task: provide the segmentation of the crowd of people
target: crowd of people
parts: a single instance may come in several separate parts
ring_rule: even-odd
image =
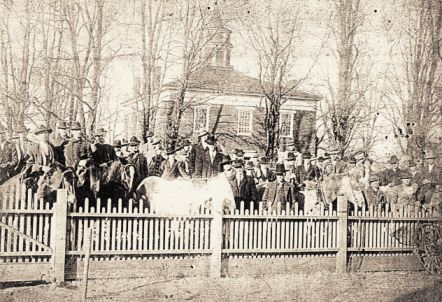
[[[0,184],[19,174],[25,178],[36,178],[40,181],[49,181],[55,168],[62,171],[68,169],[76,171],[81,160],[90,160],[96,167],[109,168],[113,162],[134,166],[135,174],[132,188],[136,188],[146,177],[155,176],[170,180],[177,179],[205,179],[223,174],[230,183],[237,208],[242,200],[247,209],[252,202],[264,201],[268,204],[297,204],[301,209],[305,202],[306,192],[314,192],[320,202],[331,204],[323,190],[323,183],[338,185],[343,176],[348,176],[352,190],[363,196],[364,206],[407,205],[412,204],[427,207],[438,207],[441,201],[442,193],[441,184],[442,170],[435,152],[426,152],[423,164],[392,156],[385,167],[376,166],[362,151],[346,158],[340,156],[338,150],[330,150],[317,157],[308,152],[300,153],[293,144],[277,162],[264,157],[259,157],[257,152],[246,155],[244,150],[236,149],[231,152],[225,152],[218,142],[215,135],[202,130],[198,134],[198,142],[192,144],[187,138],[177,142],[172,147],[149,131],[143,144],[135,135],[128,140],[115,140],[112,145],[105,142],[106,131],[101,128],[95,132],[92,139],[86,139],[84,131],[77,121],[69,125],[65,122],[59,122],[55,131],[41,125],[31,133],[24,127],[17,128],[11,136],[7,137],[7,131],[0,131]]]

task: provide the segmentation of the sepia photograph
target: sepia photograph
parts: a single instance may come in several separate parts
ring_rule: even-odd
[[[0,0],[0,302],[51,301],[236,301],[442,301],[442,0]]]

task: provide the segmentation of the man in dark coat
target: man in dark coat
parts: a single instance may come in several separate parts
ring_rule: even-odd
[[[165,155],[165,159],[162,163],[162,173],[161,178],[167,179],[168,180],[172,180],[176,179],[180,177],[185,178],[187,177],[187,172],[184,165],[182,165],[182,161],[178,160],[176,157],[176,152],[181,151],[182,147],[181,146],[176,149],[169,147],[166,151]]]
[[[155,138],[152,143],[154,146],[155,154],[152,158],[149,164],[148,169],[148,176],[156,176],[160,177],[162,175],[163,171],[163,167],[162,163],[165,159],[162,155],[162,150],[163,152],[160,142],[162,141],[158,138]]]
[[[55,159],[55,161],[59,163],[64,166],[65,166],[65,162],[64,151],[65,146],[69,141],[69,128],[66,122],[62,121],[58,122],[56,128],[57,128],[55,133],[54,131],[50,136],[49,140],[53,147]]]
[[[389,163],[389,167],[385,170],[383,172],[381,176],[380,183],[381,187],[385,187],[383,190],[389,203],[396,198],[397,192],[397,188],[402,182],[400,176],[402,174],[402,170],[399,169],[399,161],[397,157],[393,155],[390,159]]]
[[[211,134],[205,141],[208,146],[208,147],[205,152],[205,157],[203,160],[203,166],[202,177],[205,178],[209,178],[218,175],[221,171],[220,167],[222,160],[223,156],[222,155],[215,144],[215,139]]]
[[[341,157],[338,150],[332,150],[328,152],[328,156],[329,155],[331,160],[330,161],[324,168],[325,170],[329,171],[333,174],[342,174],[346,171],[347,165],[341,158]]]
[[[113,146],[105,143],[104,137],[106,132],[103,128],[99,128],[94,135],[94,142],[91,146],[92,153],[92,157],[94,161],[97,166],[108,166],[114,161],[118,159],[115,153]]]
[[[233,168],[235,169],[235,173],[233,173],[227,178],[231,186],[234,197],[236,208],[239,209],[240,207],[240,202],[244,200],[244,208],[249,210],[251,202],[258,202],[258,194],[253,176],[247,176],[243,168],[243,162],[240,160],[234,160],[232,164]]]
[[[259,160],[258,165],[255,170],[256,177],[259,184],[261,184],[269,181],[273,181],[277,178],[276,177],[269,167],[268,164],[268,159],[265,157],[261,157]]]
[[[65,166],[71,168],[75,171],[77,168],[80,160],[87,159],[91,158],[91,148],[89,143],[83,138],[83,134],[82,129],[79,122],[73,122],[71,126],[71,132],[72,136],[69,141],[65,146],[64,150]]]
[[[419,192],[418,199],[424,204],[428,204],[431,200],[437,186],[442,184],[442,168],[436,164],[436,155],[431,150],[425,154],[424,159],[424,166],[422,172],[422,186]]]
[[[6,139],[6,131],[2,130],[0,133],[0,185],[6,181],[13,176],[13,172],[18,163],[17,149],[16,149],[15,145]]]
[[[374,173],[371,173],[368,180],[369,184],[369,187],[363,192],[366,202],[368,206],[375,206],[373,207],[377,208],[380,206],[385,206],[386,202],[386,201],[385,197],[383,193],[379,188],[380,180],[379,176]]]
[[[140,183],[148,176],[148,169],[147,160],[143,154],[139,152],[139,148],[140,142],[134,135],[129,141],[128,150],[127,163],[134,166],[135,170],[135,176],[133,184],[133,188],[137,188]]]
[[[206,153],[207,145],[205,141],[208,138],[209,134],[206,130],[201,130],[198,136],[199,142],[192,146],[189,158],[189,166],[190,172],[193,178],[203,178],[204,165],[207,164],[206,157]]]
[[[294,185],[284,180],[284,178],[286,171],[284,164],[280,163],[277,163],[275,172],[276,176],[276,181],[268,183],[263,195],[262,200],[266,205],[269,204],[268,208],[270,211],[277,210],[278,203],[280,203],[281,209],[286,211],[286,202],[291,206],[295,199],[295,189]]]

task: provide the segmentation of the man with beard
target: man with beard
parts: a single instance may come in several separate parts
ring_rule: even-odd
[[[108,167],[111,163],[117,159],[113,146],[105,143],[104,137],[106,133],[105,129],[99,128],[94,135],[94,141],[92,145],[91,143],[92,157],[96,165],[102,167]]]
[[[129,140],[127,160],[127,163],[134,166],[135,170],[135,177],[133,185],[134,188],[137,188],[140,183],[148,176],[148,168],[147,161],[144,155],[139,152],[139,148],[140,142],[136,136],[134,136]]]
[[[276,177],[276,181],[268,183],[263,195],[262,200],[265,204],[265,205],[269,204],[268,210],[272,211],[277,210],[277,205],[280,204],[282,210],[290,210],[285,208],[288,202],[290,207],[295,200],[295,189],[294,185],[290,183],[285,180],[285,175],[287,171],[283,163],[277,163],[275,171]]]
[[[69,135],[69,128],[66,122],[62,121],[61,121],[57,123],[55,132],[51,134],[49,140],[53,147],[55,159],[55,161],[59,163],[64,166],[65,164],[64,150],[65,146],[69,141],[70,136]]]

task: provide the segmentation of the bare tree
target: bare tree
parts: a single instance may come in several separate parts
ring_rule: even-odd
[[[440,43],[442,20],[442,2],[438,0],[423,0],[413,1],[405,0],[402,4],[404,22],[401,22],[401,27],[397,36],[402,38],[394,44],[392,49],[400,48],[400,62],[391,64],[387,76],[389,87],[393,94],[385,93],[384,96],[390,105],[389,110],[389,115],[398,144],[402,152],[413,158],[422,158],[426,149],[435,148],[431,145],[437,142],[437,136],[442,126],[441,112],[442,104],[440,92],[440,78],[437,74],[440,60]],[[394,56],[392,51],[392,60],[395,61]]]

